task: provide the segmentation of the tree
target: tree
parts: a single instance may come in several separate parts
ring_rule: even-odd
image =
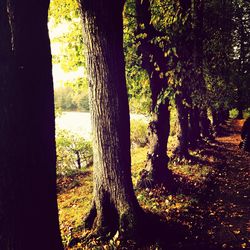
[[[92,119],[93,135],[94,163],[94,181],[93,204],[89,214],[85,220],[85,226],[102,235],[113,235],[117,230],[125,237],[132,237],[136,232],[140,218],[141,210],[136,199],[133,188],[131,177],[131,166],[130,149],[128,96],[127,95],[125,76],[125,67],[123,51],[123,29],[122,19],[123,1],[112,0],[108,1],[100,0],[98,1],[86,0],[79,1],[83,23],[83,37],[87,50],[86,56],[87,62],[87,70],[89,79],[90,107]]]
[[[146,71],[141,66],[141,60],[140,56],[137,52],[138,47],[137,38],[135,35],[137,29],[137,25],[135,5],[135,0],[130,0],[125,3],[124,9],[123,19],[124,29],[124,51],[126,67],[126,80],[128,89],[129,101],[130,112],[134,113],[147,114],[147,116],[150,112],[150,106],[151,101],[150,94],[149,77]]]
[[[204,33],[203,46],[203,67],[204,77],[206,84],[206,102],[212,113],[213,119],[212,123],[216,134],[218,133],[219,123],[224,122],[223,120],[229,117],[223,116],[233,107],[236,93],[235,92],[236,87],[232,82],[232,73],[233,69],[232,65],[233,59],[233,28],[232,22],[233,18],[233,14],[232,1],[212,1],[203,3],[203,27]]]
[[[178,116],[179,129],[178,138],[178,143],[176,149],[175,147],[174,156],[181,159],[183,158],[185,159],[190,157],[188,149],[189,145],[188,144],[188,131],[189,133],[188,127],[189,123],[188,110],[189,100],[191,99],[190,94],[191,87],[190,86],[192,82],[191,77],[193,69],[192,58],[193,47],[192,32],[192,22],[191,1],[184,1],[180,0],[178,9],[180,17],[177,22],[178,32],[176,32],[173,40],[175,44],[178,57],[178,63],[174,71],[175,85],[175,103]]]
[[[234,60],[233,65],[235,70],[233,76],[234,80],[236,84],[237,94],[237,101],[236,105],[239,112],[238,116],[239,120],[243,118],[243,110],[250,106],[249,99],[250,94],[249,91],[248,84],[250,77],[249,73],[250,63],[250,48],[249,44],[250,36],[250,24],[249,26],[250,16],[249,12],[250,10],[250,3],[247,1],[233,1],[233,8],[234,12],[233,17],[233,21],[234,27],[233,34]]]
[[[141,65],[146,71],[150,79],[151,101],[151,119],[148,130],[149,150],[147,155],[146,172],[143,172],[142,176],[141,185],[144,186],[143,182],[154,184],[164,184],[170,187],[173,183],[171,171],[168,168],[167,143],[170,130],[170,122],[169,99],[166,95],[166,91],[168,87],[168,79],[166,75],[171,63],[172,51],[168,50],[168,55],[165,53],[166,45],[164,38],[166,34],[156,29],[152,23],[153,19],[152,18],[149,0],[135,0],[136,4],[137,32],[137,41],[139,44],[137,52],[141,58]]]
[[[201,140],[201,131],[199,122],[200,120],[200,112],[198,107],[191,102],[189,110],[189,131],[188,135],[189,147],[194,149],[198,147],[198,144]]]
[[[79,67],[84,66],[85,59],[84,58],[84,49],[81,26],[80,16],[80,12],[79,7],[76,0],[66,0],[62,1],[58,0],[53,0],[50,5],[49,14],[49,23],[51,30],[64,29],[60,33],[56,32],[51,32],[51,42],[53,47],[53,43],[59,45],[60,49],[60,53],[53,54],[52,60],[54,64],[59,64],[65,72],[74,71],[78,69]]]
[[[0,2],[0,109],[1,120],[0,133],[1,138],[0,147],[0,248],[7,250],[37,249],[58,250],[63,249],[60,237],[56,193],[56,171],[55,134],[52,71],[51,58],[47,24],[47,17],[49,1],[5,1]]]

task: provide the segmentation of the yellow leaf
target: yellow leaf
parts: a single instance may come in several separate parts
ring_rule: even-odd
[[[247,244],[246,243],[242,243],[241,246],[242,248],[246,248],[247,246]]]
[[[176,203],[175,205],[177,209],[181,207],[183,205],[180,203]]]
[[[240,234],[241,231],[239,230],[233,230],[233,233],[237,235]]]

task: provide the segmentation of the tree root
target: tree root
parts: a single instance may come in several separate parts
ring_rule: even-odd
[[[115,235],[119,235],[120,240],[134,239],[139,237],[140,233],[141,223],[144,212],[139,206],[134,209],[128,208],[126,210],[126,205],[116,208],[112,202],[108,199],[104,199],[105,203],[104,203],[99,211],[96,208],[95,202],[92,203],[92,206],[88,214],[84,220],[84,229],[90,230],[89,234],[85,236],[83,240],[85,243],[95,238],[102,241],[106,241],[113,238]]]
[[[148,188],[151,189],[158,186],[164,186],[167,190],[171,192],[175,192],[176,190],[176,184],[174,180],[174,177],[172,173],[173,172],[168,169],[166,169],[166,172],[158,177],[159,178],[154,178],[152,177],[152,173],[149,171],[144,169],[144,170],[141,171],[139,175],[140,175],[138,182],[137,180],[136,188],[139,189],[144,189]]]

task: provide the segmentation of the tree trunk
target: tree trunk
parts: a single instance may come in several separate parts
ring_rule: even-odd
[[[223,129],[222,129],[221,125],[226,124],[226,122],[229,118],[229,110],[221,109],[216,110],[212,109],[212,127],[214,136],[220,136],[222,132]]]
[[[200,113],[200,121],[201,133],[202,139],[206,140],[205,141],[209,139],[213,139],[212,138],[210,131],[210,121],[207,115],[207,111],[206,109],[202,109]]]
[[[140,45],[137,52],[142,58],[142,66],[147,72],[150,78],[151,100],[151,121],[148,128],[149,134],[149,150],[147,156],[146,171],[142,172],[141,179],[138,183],[138,187],[144,187],[148,185],[164,184],[166,186],[171,187],[173,184],[172,172],[168,169],[167,144],[169,135],[170,125],[169,100],[163,97],[165,91],[168,86],[167,83],[168,81],[162,72],[166,72],[168,68],[168,58],[164,57],[164,53],[160,47],[151,41],[158,36],[162,35],[152,26],[151,22],[150,1],[148,0],[136,0],[136,1],[137,34],[148,34],[145,36],[138,38]],[[156,63],[162,71],[157,71],[155,68],[155,63]]]
[[[187,103],[190,98],[190,85],[189,87],[191,81],[190,76],[192,73],[191,63],[190,61],[192,57],[193,41],[189,37],[192,30],[192,24],[191,15],[187,15],[191,10],[191,0],[179,0],[180,8],[179,12],[180,12],[182,16],[187,16],[187,19],[179,24],[180,25],[179,29],[180,31],[175,34],[176,46],[178,57],[178,61],[181,66],[180,71],[176,70],[175,75],[176,87],[175,102],[178,116],[179,128],[178,139],[178,143],[176,148],[174,152],[174,157],[181,159],[189,158],[188,143],[188,110]]]
[[[94,181],[93,206],[85,220],[85,227],[92,228],[94,232],[104,236],[109,234],[113,236],[118,229],[123,237],[132,237],[137,233],[139,217],[141,210],[136,199],[133,188],[131,177],[130,136],[130,127],[128,101],[125,78],[125,67],[123,51],[123,32],[122,15],[123,5],[122,1],[113,0],[107,1],[101,0],[97,1],[89,0],[81,0],[80,5],[83,23],[83,35],[86,46],[87,71],[89,76],[90,102],[93,132],[94,166]]]
[[[197,148],[199,143],[201,140],[201,131],[199,122],[200,120],[199,109],[196,107],[192,107],[194,108],[190,108],[189,113],[189,142],[190,148],[194,148],[193,149]]]
[[[230,118],[229,114],[229,110],[227,109],[223,109],[220,113],[220,119],[219,119],[221,124],[226,124],[226,121]]]
[[[0,133],[0,241],[0,249],[11,250],[37,249],[58,250],[63,249],[60,236],[56,195],[56,167],[54,108],[52,72],[50,46],[47,25],[47,17],[49,1],[33,1],[29,0],[21,1],[8,0],[8,4],[3,0],[0,4],[0,113],[1,120]]]
[[[245,35],[243,20],[243,10],[241,9],[239,13],[239,17],[240,21],[239,23],[240,49],[240,55],[239,60],[238,73],[239,77],[237,84],[237,104],[238,114],[237,119],[243,119],[243,94],[242,85],[244,73],[244,66],[246,58],[245,51],[245,45],[244,41]]]
[[[78,169],[80,170],[82,166],[81,165],[81,159],[79,150],[76,150],[75,152],[77,159],[76,160]]]
[[[212,110],[212,127],[214,136],[218,136],[220,133],[220,121],[218,113],[219,112],[213,109]]]
[[[158,75],[153,75],[150,80],[151,91],[152,95],[151,116],[151,120],[149,124],[148,131],[149,149],[147,155],[146,169],[148,172],[146,179],[146,184],[144,179],[141,180],[144,186],[147,185],[163,184],[171,188],[172,182],[172,174],[168,167],[167,145],[170,129],[170,113],[168,108],[169,106],[169,99],[162,100],[160,104],[157,104],[157,102],[164,84],[164,80],[159,78]]]
[[[177,110],[179,126],[180,126],[180,130],[178,134],[178,144],[174,152],[175,157],[180,158],[180,159],[184,158],[184,159],[189,157],[188,146],[188,108],[183,104],[183,100],[185,100],[183,93],[183,89],[182,91],[181,94],[176,94],[175,101],[176,106]]]

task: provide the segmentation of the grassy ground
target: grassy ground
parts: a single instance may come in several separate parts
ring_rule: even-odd
[[[136,191],[137,198],[144,210],[152,212],[160,217],[163,222],[167,224],[175,223],[181,231],[182,228],[186,232],[178,238],[169,241],[163,231],[156,242],[143,246],[143,249],[205,249],[209,247],[212,249],[243,249],[249,247],[249,205],[247,202],[249,199],[249,177],[250,155],[237,149],[240,140],[239,131],[242,122],[235,122],[229,127],[227,127],[227,133],[213,142],[191,153],[196,160],[192,162],[181,162],[183,163],[172,162],[169,166],[176,175],[176,181],[180,184],[177,192],[173,194],[161,187]],[[76,236],[81,237],[85,232],[77,229],[82,225],[82,219],[89,209],[92,195],[92,169],[90,168],[72,176],[58,178],[58,197],[60,221],[62,236],[65,246]],[[143,169],[145,163],[147,148],[134,148],[132,151],[132,175],[133,183],[136,184],[139,172]],[[97,241],[88,245],[79,242],[74,249],[119,249],[117,242],[111,241],[102,246]],[[140,247],[133,247],[131,242],[131,246],[123,249],[137,249]],[[169,145],[174,146],[174,138],[171,138]],[[178,229],[174,234],[179,234]]]

